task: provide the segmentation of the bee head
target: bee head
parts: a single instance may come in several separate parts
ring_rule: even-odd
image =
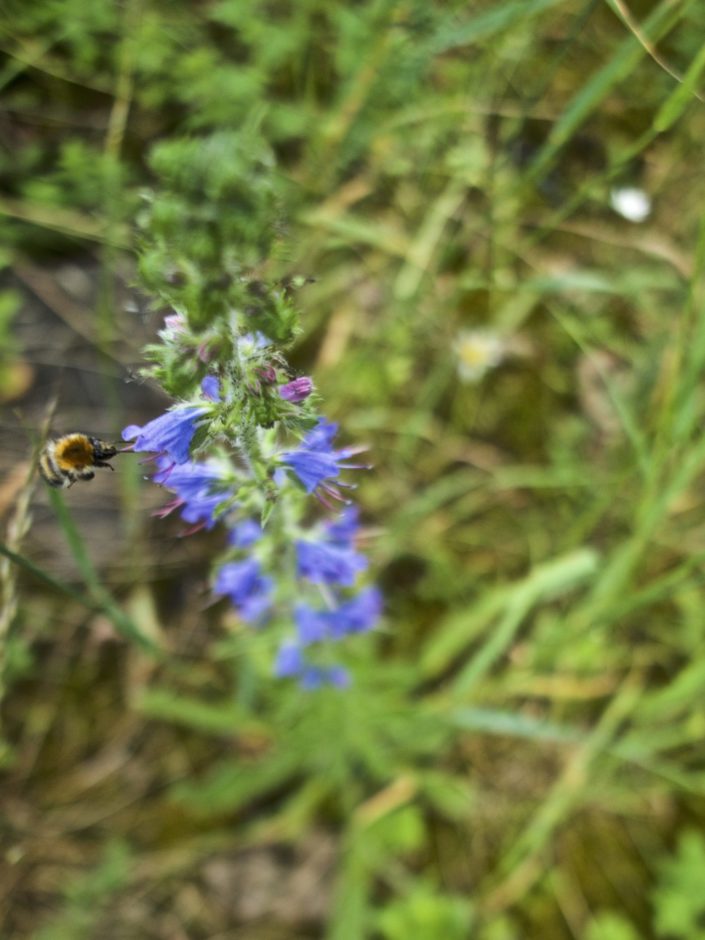
[[[92,437],[89,439],[94,451],[94,458],[97,460],[105,460],[113,457],[118,453],[117,448],[113,445]]]

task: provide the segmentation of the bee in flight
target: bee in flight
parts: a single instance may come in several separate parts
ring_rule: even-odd
[[[118,453],[118,449],[113,445],[82,433],[71,433],[47,442],[39,457],[39,470],[45,481],[52,487],[68,488],[80,480],[91,480],[95,477],[94,468],[98,467],[114,469],[108,461]]]

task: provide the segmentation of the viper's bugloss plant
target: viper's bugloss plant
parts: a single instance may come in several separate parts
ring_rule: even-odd
[[[175,400],[173,407],[142,426],[128,425],[122,434],[133,450],[154,457],[152,480],[171,494],[158,515],[178,512],[191,532],[221,526],[228,530],[227,550],[214,564],[212,587],[215,595],[227,598],[244,622],[273,636],[272,671],[276,676],[295,678],[307,689],[326,684],[345,686],[350,678],[339,660],[340,642],[350,635],[371,630],[379,620],[382,604],[378,589],[360,583],[368,564],[359,547],[361,536],[358,515],[349,498],[352,482],[343,475],[363,467],[355,458],[364,448],[336,446],[337,425],[321,416],[312,378],[293,375],[285,356],[299,329],[295,280],[267,276],[281,239],[280,200],[272,155],[254,130],[159,144],[151,161],[159,185],[145,196],[140,264],[143,281],[167,313],[157,342],[145,351],[152,365],[146,370]]]

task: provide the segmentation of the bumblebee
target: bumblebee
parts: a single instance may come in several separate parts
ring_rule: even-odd
[[[118,454],[118,449],[114,446],[98,439],[81,433],[72,433],[47,442],[39,457],[39,470],[45,481],[52,487],[68,488],[80,480],[92,480],[95,475],[93,467],[114,469],[108,460]]]

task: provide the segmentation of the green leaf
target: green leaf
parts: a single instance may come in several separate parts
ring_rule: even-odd
[[[543,175],[553,161],[560,149],[573,138],[578,129],[593,111],[597,109],[614,86],[631,75],[639,62],[647,54],[642,44],[633,35],[629,35],[602,68],[582,83],[580,90],[569,103],[553,126],[548,140],[535,159],[528,172],[528,178],[535,179]],[[655,42],[671,28],[683,15],[686,4],[676,8],[672,3],[661,2],[642,25],[642,33],[650,42]]]
[[[466,898],[445,894],[435,890],[429,885],[421,883],[417,885],[403,898],[390,904],[381,911],[377,918],[378,927],[385,940],[409,940],[409,938],[423,938],[423,940],[466,940],[473,920],[473,913],[471,905]]]
[[[165,689],[147,689],[142,692],[137,703],[138,710],[151,717],[173,722],[205,733],[230,736],[237,732],[242,733],[245,729],[251,731],[256,724],[246,712],[232,701],[210,703],[172,693]]]
[[[368,844],[374,843],[378,864],[382,863],[389,857],[410,853],[421,848],[425,838],[425,826],[423,817],[418,807],[414,806],[404,806],[378,819],[366,828],[366,840]]]
[[[652,125],[656,132],[661,133],[667,130],[677,121],[688,106],[696,102],[695,94],[697,89],[697,85],[705,67],[705,44],[692,61],[682,81],[668,99],[663,103],[653,120]]]
[[[189,810],[199,817],[209,817],[237,811],[253,799],[260,799],[269,791],[280,786],[300,769],[300,756],[290,750],[283,749],[266,755],[255,763],[248,763],[244,761],[226,760],[212,768],[202,780],[184,783],[173,788],[172,796],[176,801],[188,806]]]
[[[432,48],[435,53],[443,52],[480,41],[485,42],[494,35],[529,18],[563,3],[563,0],[514,0],[514,2],[498,4],[494,8],[470,18],[464,23],[446,20],[432,41]]]
[[[627,920],[614,912],[605,912],[598,915],[591,921],[582,937],[582,940],[639,940],[640,935],[632,924]]]
[[[653,894],[655,912],[654,924],[657,935],[672,940],[703,940],[705,936],[705,895],[703,891],[703,873],[705,869],[705,839],[700,832],[689,830],[680,835],[675,855],[663,861],[660,866],[658,886]]]

